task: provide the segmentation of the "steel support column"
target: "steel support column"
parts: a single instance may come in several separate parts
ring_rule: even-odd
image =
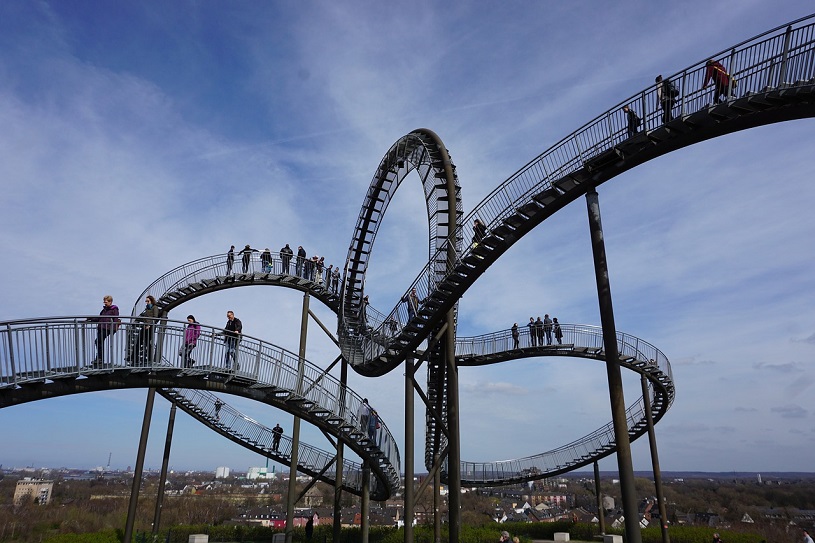
[[[296,492],[296,484],[298,461],[300,426],[300,418],[296,415],[293,420],[291,452],[291,457],[287,498],[286,525],[285,533],[286,537],[286,543],[291,543],[293,535]],[[303,381],[307,337],[309,305],[310,297],[307,291],[303,297],[303,304],[301,320],[300,341],[298,355],[298,369],[297,392],[302,393],[301,389]]]
[[[596,499],[598,514],[600,533],[605,536],[605,512],[602,503],[602,497],[600,479],[599,465],[596,460],[593,465],[594,469],[594,476]]]
[[[435,543],[441,543],[441,498],[440,494],[441,482],[441,471],[439,465],[439,456],[437,452],[434,456],[434,466],[436,466],[433,476],[433,494],[434,516],[434,539]]]
[[[659,509],[662,539],[663,543],[670,543],[670,538],[668,532],[667,511],[663,489],[658,454],[657,444],[655,435],[652,411],[651,397],[646,377],[642,374],[641,382],[649,442],[656,495]]]
[[[131,543],[133,530],[137,508],[138,496],[141,484],[145,456],[155,397],[155,389],[151,387],[148,391],[138,451],[130,497],[125,530],[123,538],[123,543]]]
[[[446,367],[447,371],[447,412],[449,439],[448,462],[448,505],[449,541],[460,541],[461,509],[461,470],[459,412],[458,383],[458,376],[455,358],[454,311],[450,310],[447,315]]]
[[[341,537],[342,523],[341,515],[342,509],[341,501],[342,495],[343,466],[344,458],[344,443],[338,439],[336,449],[337,453],[336,457],[337,459],[333,509],[334,515],[332,529],[332,539],[333,543],[339,543]],[[346,409],[346,391],[348,371],[348,363],[344,358],[341,363],[341,376],[340,409],[344,417]]]
[[[361,509],[361,543],[369,543],[369,529],[370,523],[369,519],[370,505],[370,468],[367,461],[363,461]]]
[[[405,361],[405,436],[404,459],[404,539],[405,543],[410,543],[414,542],[413,519],[415,515],[414,492],[414,450],[415,446],[414,425],[414,379],[415,373],[413,356],[408,356]]]
[[[641,543],[641,537],[632,459],[625,408],[624,391],[622,379],[607,261],[606,257],[598,194],[593,188],[586,195],[589,225],[590,230],[605,354],[613,426],[617,451],[616,452],[625,520],[626,543]]]
[[[157,536],[159,529],[163,504],[164,492],[166,482],[172,439],[174,428],[174,423],[177,409],[176,402],[173,401],[170,411],[167,430],[163,459],[157,494],[152,531],[153,537]]]

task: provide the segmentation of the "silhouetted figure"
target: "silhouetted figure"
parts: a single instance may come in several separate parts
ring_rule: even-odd
[[[232,245],[227,253],[226,264],[226,275],[231,275],[234,263],[235,257],[234,250],[236,246]]]
[[[663,111],[662,120],[663,124],[672,120],[672,110],[675,105],[678,94],[678,90],[670,80],[664,78],[659,74],[654,81],[657,83],[657,97]]]
[[[312,539],[314,528],[314,523],[313,516],[308,519],[308,520],[305,526],[305,532],[306,540],[309,541]]]
[[[511,334],[513,342],[513,349],[518,349],[519,347],[519,332],[517,323],[514,323],[511,329]]]
[[[555,338],[558,345],[562,344],[563,333],[560,325],[557,318],[553,318],[553,329]]]
[[[222,407],[225,404],[218,399],[217,398],[214,404],[214,413],[216,421],[220,421],[220,411]]]
[[[276,452],[280,451],[279,450],[279,446],[281,438],[284,432],[282,428],[278,423],[272,430],[273,435],[272,450]]]
[[[249,269],[251,260],[251,253],[260,251],[251,248],[248,243],[239,253],[242,257],[242,273],[247,273]]]
[[[290,274],[290,264],[293,254],[292,250],[287,243],[280,251],[281,260],[282,264],[282,272],[286,274]]]
[[[268,273],[272,271],[272,256],[269,248],[267,248],[261,253],[260,257],[263,271]]]
[[[486,235],[487,230],[485,225],[480,221],[477,217],[474,221],[473,230],[473,247],[478,246]]]
[[[305,277],[303,274],[304,268],[304,264],[306,260],[307,254],[302,246],[298,246],[298,250],[296,260],[296,275],[299,277]]]
[[[641,120],[639,116],[627,105],[626,105],[621,109],[625,112],[627,120],[627,129],[628,137],[632,137],[638,133]]]

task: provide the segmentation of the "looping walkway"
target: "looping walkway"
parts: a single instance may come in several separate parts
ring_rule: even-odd
[[[0,323],[0,408],[56,396],[118,388],[177,388],[210,390],[254,399],[298,416],[345,443],[369,465],[374,475],[371,491],[375,499],[385,499],[400,488],[400,460],[395,441],[384,422],[374,431],[362,427],[359,415],[362,398],[316,366],[306,361],[301,366],[297,355],[279,347],[245,335],[237,347],[235,359],[227,358],[223,330],[202,325],[202,334],[193,353],[196,365],[186,369],[178,355],[184,339],[184,323],[159,319],[149,331],[143,322],[123,315],[119,331],[104,339],[101,353],[95,345],[98,335],[97,322],[88,322],[84,316],[10,321]],[[303,471],[314,470],[306,464]]]
[[[669,152],[718,136],[766,124],[815,116],[815,25],[811,16],[770,31],[712,56],[724,64],[738,83],[728,88],[728,97],[720,104],[715,103],[713,85],[703,87],[707,58],[667,78],[678,83],[680,94],[670,109],[673,119],[664,124],[656,85],[652,85],[621,102],[560,141],[502,183],[457,224],[453,236],[457,260],[450,272],[438,266],[447,259],[448,243],[444,241],[385,320],[400,323],[398,334],[390,335],[387,323],[349,328],[343,338],[343,347],[358,374],[381,375],[394,369],[421,343],[478,277],[518,240],[559,209],[624,171]],[[644,119],[643,131],[630,138],[622,105],[631,105]],[[476,218],[487,225],[487,235],[478,243],[472,243]],[[422,304],[414,311],[405,301],[413,288]],[[361,247],[350,254],[346,265],[351,266],[369,247]]]

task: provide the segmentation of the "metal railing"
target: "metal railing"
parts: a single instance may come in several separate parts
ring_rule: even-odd
[[[291,458],[293,447],[293,440],[285,434],[280,437],[277,446],[275,447],[273,430],[239,411],[211,392],[203,390],[170,388],[160,390],[161,394],[177,404],[183,410],[217,431],[227,434],[237,440],[263,452],[266,456],[283,460]],[[307,471],[313,474],[319,473],[336,460],[336,454],[300,441],[298,445],[298,461],[301,471]],[[362,492],[362,464],[343,459],[342,482],[344,487],[356,493]],[[332,485],[334,470],[328,469],[321,478]]]
[[[232,354],[223,329],[201,325],[201,335],[190,355],[195,362],[192,367],[185,367],[184,346],[185,322],[157,319],[147,322],[137,317],[119,316],[119,322],[97,322],[99,316],[82,316],[38,318],[0,322],[0,393],[31,383],[78,377],[119,370],[161,372],[172,368],[189,375],[219,376],[225,379],[241,379],[246,387],[273,389],[284,394],[287,400],[302,405],[310,405],[308,420],[318,423],[328,418],[340,420],[333,428],[345,428],[374,444],[384,457],[383,469],[392,488],[398,488],[400,459],[395,440],[383,420],[375,431],[363,426],[359,415],[363,410],[361,397],[332,376],[307,360],[301,364],[297,355],[280,347],[249,336],[242,336]]]
[[[460,337],[456,339],[456,359],[487,357],[520,349],[546,345],[554,348],[553,354],[563,355],[563,348],[573,349],[590,349],[602,352],[604,345],[601,327],[581,324],[567,324],[561,323],[560,326],[563,336],[560,344],[551,332],[551,343],[547,343],[547,336],[542,332],[530,333],[528,326],[519,327],[518,347],[515,347],[511,329],[470,337]],[[651,344],[635,336],[617,331],[617,347],[621,357],[629,357],[663,374],[672,382],[673,378],[670,364],[664,353]]]
[[[135,316],[142,311],[145,298],[149,293],[159,299],[165,294],[173,292],[190,284],[212,279],[240,274],[264,273],[297,277],[309,280],[324,287],[334,294],[339,295],[342,278],[327,277],[328,266],[324,267],[320,275],[314,267],[311,274],[307,276],[305,265],[298,264],[296,256],[292,257],[286,266],[286,260],[282,259],[280,253],[271,253],[268,260],[262,259],[261,254],[252,252],[246,265],[238,255],[230,267],[225,253],[204,257],[181,265],[171,270],[151,283],[136,300],[132,312]]]
[[[454,239],[466,241],[459,257],[460,261],[471,255],[478,255],[473,239],[475,218],[486,224],[488,233],[503,224],[503,220],[515,214],[518,209],[532,202],[533,197],[554,188],[554,182],[582,168],[592,159],[622,143],[629,137],[626,116],[621,107],[628,104],[643,117],[643,130],[652,131],[662,126],[663,110],[658,97],[656,83],[617,104],[564,138],[527,164],[498,186],[461,221],[455,231]],[[725,101],[730,102],[744,96],[759,95],[778,89],[812,86],[815,80],[815,15],[810,15],[759,35],[709,57],[722,63],[731,76]],[[666,77],[677,85],[679,93],[670,109],[672,116],[685,118],[714,104],[715,84],[703,85],[707,68],[706,59]],[[346,337],[349,353],[355,348],[354,365],[365,365],[387,352],[388,345],[380,345],[374,340],[385,332],[380,324],[379,329],[358,331],[356,337]],[[421,300],[436,295],[437,278],[434,263],[446,254],[448,243],[444,243],[406,291],[403,300],[414,287]],[[405,302],[401,300],[388,315],[386,321],[408,322],[413,317]],[[476,256],[489,264],[485,256]],[[391,369],[400,361],[395,359]]]

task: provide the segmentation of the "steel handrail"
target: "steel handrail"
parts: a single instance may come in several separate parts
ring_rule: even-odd
[[[379,456],[383,459],[380,468],[392,490],[399,487],[400,459],[395,440],[384,421],[369,439],[368,428],[363,428],[360,419],[362,397],[312,363],[304,360],[300,372],[298,355],[280,347],[251,336],[242,336],[236,350],[235,365],[228,368],[224,329],[203,325],[194,354],[197,364],[191,368],[185,368],[180,354],[184,339],[185,322],[154,318],[150,323],[139,317],[121,316],[118,331],[105,338],[101,363],[94,345],[97,335],[97,315],[80,316],[36,318],[0,322],[0,392],[8,392],[30,383],[86,376],[120,370],[158,372],[168,370],[168,365],[184,374],[242,380],[248,388],[274,389],[285,395],[288,402],[312,405],[312,412],[321,412],[322,418],[313,415],[313,421],[318,423],[329,417],[337,418],[336,426],[367,441],[365,447],[357,443],[355,450],[364,457]],[[133,349],[134,341],[139,341],[138,349]],[[145,334],[146,324],[153,327]]]

